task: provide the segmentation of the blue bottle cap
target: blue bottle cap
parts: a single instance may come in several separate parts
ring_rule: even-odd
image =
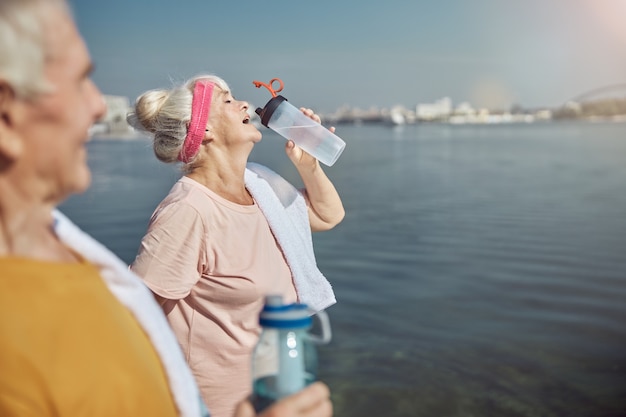
[[[282,304],[282,297],[278,295],[271,295],[266,297],[266,301],[264,307],[259,316],[259,322],[261,326],[266,327],[285,329],[290,328],[309,328],[312,324],[312,319],[307,305],[299,303],[287,304]]]

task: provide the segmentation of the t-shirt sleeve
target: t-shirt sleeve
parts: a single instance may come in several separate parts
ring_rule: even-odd
[[[196,209],[185,202],[177,202],[164,207],[152,217],[147,233],[142,240],[137,257],[131,266],[132,270],[140,276],[154,293],[164,298],[176,300],[186,297],[200,278],[206,264],[206,255],[205,244],[206,240],[204,224],[200,215]]]

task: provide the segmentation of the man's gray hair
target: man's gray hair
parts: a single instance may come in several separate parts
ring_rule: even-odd
[[[48,54],[45,36],[45,27],[44,23],[50,9],[56,7],[70,13],[70,9],[66,0],[0,0],[0,83],[8,84],[17,96],[23,98],[31,98],[50,90],[50,86],[45,78],[44,71]]]

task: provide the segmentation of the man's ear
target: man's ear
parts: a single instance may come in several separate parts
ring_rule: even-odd
[[[13,88],[4,80],[0,79],[0,159],[4,163],[15,160],[21,152],[23,144],[21,139],[18,134],[14,118],[14,112],[19,110],[21,100],[18,99]]]

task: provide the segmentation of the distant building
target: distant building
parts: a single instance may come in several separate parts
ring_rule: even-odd
[[[104,97],[107,108],[107,112],[97,123],[93,130],[95,133],[116,134],[132,133],[135,130],[126,122],[126,116],[130,108],[130,103],[128,97],[121,96],[105,95]]]
[[[418,104],[416,107],[416,116],[417,120],[424,121],[429,121],[447,119],[451,115],[452,111],[452,102],[450,98],[446,97],[438,100],[434,103]]]
[[[454,113],[455,115],[464,116],[470,116],[476,114],[477,111],[472,107],[470,103],[466,102],[462,102],[455,108]]]

